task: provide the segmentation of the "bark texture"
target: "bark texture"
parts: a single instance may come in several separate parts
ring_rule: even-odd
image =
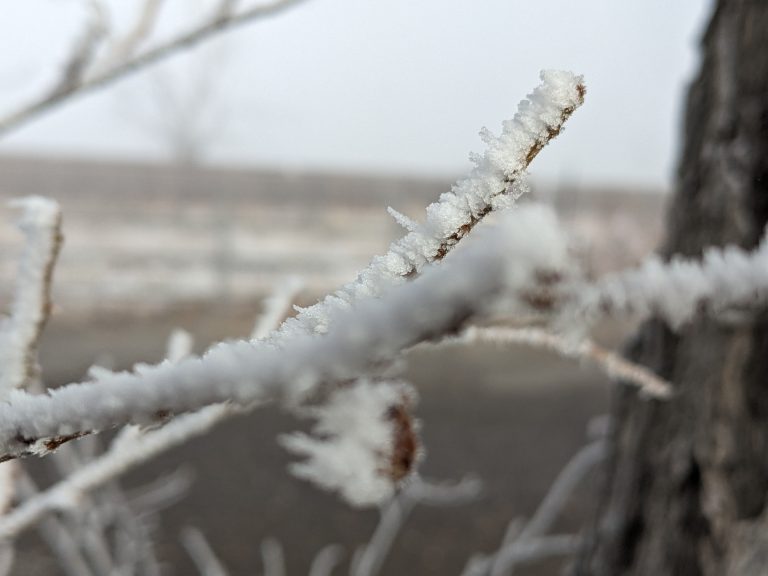
[[[755,318],[728,322],[700,319],[676,334],[659,321],[648,321],[629,345],[628,356],[649,366],[675,384],[676,395],[670,402],[644,401],[627,387],[617,389],[613,410],[614,426],[606,482],[595,526],[573,571],[580,576],[682,576],[768,575],[768,313]],[[688,94],[684,147],[680,161],[677,188],[669,209],[664,253],[697,256],[709,245],[736,244],[753,248],[763,234],[768,218],[768,0],[718,0],[703,40],[701,69]]]

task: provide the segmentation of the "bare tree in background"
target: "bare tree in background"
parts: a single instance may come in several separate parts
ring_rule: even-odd
[[[630,347],[628,356],[649,366],[674,384],[676,392],[670,402],[647,402],[626,388],[617,388],[607,485],[591,543],[582,555],[577,575],[759,575],[768,571],[768,319],[763,315],[732,318],[729,324],[704,316],[675,335],[661,320],[648,320]],[[676,190],[667,220],[667,239],[661,253],[699,257],[707,246],[733,244],[748,248],[757,245],[768,220],[768,4],[764,0],[719,0],[703,40],[703,65],[688,95],[684,145]]]
[[[221,92],[223,74],[227,67],[229,50],[227,46],[206,44],[198,52],[193,60],[187,59],[182,62],[166,61],[145,71],[139,88],[124,91],[116,114],[161,144],[173,163],[188,168],[198,165],[206,159],[213,145],[220,142],[226,136],[228,116]],[[199,13],[203,7],[199,2],[190,3]]]
[[[89,16],[65,58],[58,78],[45,90],[30,100],[21,103],[14,109],[0,113],[0,137],[83,94],[97,90],[222,33],[255,21],[271,17],[300,4],[306,0],[279,0],[242,7],[237,0],[218,0],[213,8],[191,26],[160,42],[153,42],[152,34],[161,12],[162,0],[145,0],[138,4],[136,17],[132,25],[122,34],[113,33],[107,8],[101,0],[88,0]]]

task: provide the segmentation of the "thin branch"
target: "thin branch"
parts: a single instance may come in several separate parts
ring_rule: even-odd
[[[374,576],[379,573],[389,553],[396,538],[416,505],[447,506],[461,505],[475,500],[480,493],[481,485],[477,479],[470,477],[453,484],[436,484],[426,483],[417,478],[403,489],[402,493],[393,499],[382,509],[380,519],[370,540],[358,555],[351,569],[351,576]]]
[[[520,533],[519,540],[523,541],[539,537],[549,531],[569,501],[576,489],[587,475],[606,457],[606,446],[604,441],[596,441],[586,446],[576,453],[563,469],[558,476],[533,516]]]
[[[536,328],[516,328],[494,327],[483,328],[471,327],[457,338],[444,341],[448,343],[488,342],[498,344],[520,344],[548,350],[569,358],[575,358],[590,361],[612,378],[638,387],[642,393],[650,397],[662,399],[669,398],[673,390],[672,385],[645,367],[627,360],[619,355],[600,346],[588,339],[574,339]]]
[[[525,540],[521,540],[512,546],[502,551],[503,563],[509,568],[522,564],[537,562],[546,559],[573,555],[577,552],[581,544],[581,538],[577,535],[566,534],[560,535],[542,536]]]
[[[34,196],[13,200],[10,205],[23,210],[18,225],[26,237],[19,265],[10,317],[0,325],[0,397],[5,400],[12,390],[26,387],[38,375],[37,357],[38,342],[51,311],[51,288],[53,272],[63,239],[61,232],[61,209],[55,201]]]
[[[220,0],[219,3],[214,12],[214,19],[217,20],[226,19],[230,17],[235,9],[239,3],[239,0]]]
[[[501,543],[499,549],[504,550],[514,545],[515,541],[519,538],[520,534],[525,527],[525,519],[518,517],[509,522]],[[504,560],[500,554],[495,554],[487,560],[480,558],[476,561],[476,566],[481,566],[484,561],[486,566],[490,561],[490,567],[488,571],[489,576],[510,576],[510,571]]]
[[[105,15],[102,7],[98,0],[92,0],[88,2],[90,14],[84,30],[75,42],[67,60],[62,67],[62,72],[59,79],[51,91],[51,95],[66,94],[76,89],[81,84],[98,46],[106,33]]]
[[[314,558],[309,571],[309,576],[331,576],[335,568],[340,564],[343,553],[343,547],[337,544],[331,544],[321,549]]]
[[[264,570],[263,572],[264,576],[285,576],[286,572],[284,552],[282,546],[279,541],[273,538],[267,538],[262,541],[260,548]]]
[[[96,65],[98,69],[103,70],[127,61],[134,55],[140,46],[151,34],[155,26],[162,5],[164,0],[144,0],[143,5],[133,26],[124,36],[113,42],[108,53],[101,62]]]
[[[200,576],[228,576],[228,572],[218,558],[202,532],[198,529],[193,527],[187,527],[182,530],[180,537],[182,543],[187,552],[197,568]]]
[[[11,538],[33,525],[46,515],[54,511],[68,508],[77,504],[86,493],[104,485],[121,474],[141,463],[170,448],[209,431],[214,425],[229,415],[229,407],[222,405],[214,405],[195,413],[180,416],[159,429],[134,436],[131,441],[113,444],[108,451],[95,460],[84,465],[81,469],[44,491],[34,498],[23,503],[5,516],[0,517],[0,539]]]
[[[69,472],[77,479],[69,476],[58,485],[48,490],[42,497],[36,495],[35,500],[43,500],[42,505],[27,503],[26,524],[22,523],[16,529],[21,531],[58,507],[57,500],[62,499],[68,501],[79,498],[87,492],[106,484],[127,470],[178,444],[208,431],[219,422],[242,411],[227,404],[218,404],[175,420],[158,430],[143,432],[133,429],[130,433],[138,437],[138,441],[128,443],[130,454],[121,454],[122,450],[119,437],[108,452],[87,462],[77,461],[75,469]],[[137,509],[142,513],[153,512],[159,507],[165,507],[171,499],[178,498],[179,493],[185,491],[190,482],[189,474],[176,473],[168,480],[131,497],[129,503],[132,509]],[[176,363],[191,352],[192,338],[187,332],[175,331],[168,340],[167,360]],[[0,465],[9,468],[16,467],[16,462],[8,462]],[[49,525],[46,531],[50,537],[55,528]],[[79,459],[78,453],[71,453],[70,459]],[[60,464],[57,453],[55,461]],[[21,511],[20,518],[26,514]]]
[[[299,293],[303,288],[303,284],[298,278],[290,278],[281,283],[275,288],[270,296],[264,300],[263,309],[256,321],[251,335],[251,339],[262,339],[268,337],[269,333],[278,327],[284,320],[289,313]]]
[[[486,557],[471,558],[461,576],[500,576],[508,573],[517,564],[536,561],[546,557],[568,555],[576,551],[579,544],[579,537],[571,535],[545,536],[569,502],[574,492],[584,479],[605,457],[606,450],[605,441],[599,440],[589,444],[576,453],[561,471],[531,519],[518,530],[517,525],[519,521],[515,519],[508,529],[501,546],[496,553]],[[514,537],[510,539],[510,533],[515,533]]]
[[[506,574],[510,574],[516,566],[533,563],[546,559],[571,556],[577,552],[581,545],[581,539],[578,535],[564,534],[560,535],[544,536],[524,541],[518,542],[504,550],[503,564],[506,570]],[[471,559],[460,576],[484,576],[489,573],[489,564],[493,559],[478,556]]]
[[[306,0],[276,0],[268,4],[259,5],[223,18],[204,22],[193,29],[110,68],[66,87],[59,86],[35,100],[24,105],[0,119],[0,137],[77,96],[88,93],[127,76],[176,53],[219,34],[259,19],[276,15]]]
[[[15,487],[21,471],[18,462],[9,462],[0,464],[0,516],[8,512],[12,507],[15,496]]]
[[[154,515],[178,502],[186,496],[192,486],[194,474],[186,468],[178,468],[178,469],[155,480],[151,483],[130,491],[126,494],[125,498],[128,508],[140,516]]]
[[[0,545],[0,576],[10,576],[11,570],[12,570],[15,558],[15,549],[10,545],[6,543]]]
[[[364,547],[361,552],[356,558],[351,571],[351,576],[373,576],[378,574],[385,560],[389,553],[396,538],[417,502],[415,499],[408,498],[405,493],[394,498],[391,502],[387,504],[381,512],[380,519],[370,540]]]
[[[95,576],[82,554],[78,544],[67,525],[55,516],[50,516],[41,520],[38,526],[39,533],[56,556],[60,567],[68,576]],[[19,492],[26,501],[38,497],[39,491],[29,475],[24,473],[19,480]]]

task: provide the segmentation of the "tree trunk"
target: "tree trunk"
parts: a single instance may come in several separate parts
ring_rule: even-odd
[[[579,576],[768,575],[768,313],[729,322],[701,318],[675,334],[658,320],[647,321],[628,348],[629,356],[647,365],[675,384],[675,398],[665,402],[643,400],[624,386],[616,391],[606,484],[596,522],[574,570]],[[768,0],[719,0],[703,40],[702,68],[688,95],[684,144],[676,189],[667,219],[667,239],[661,253],[700,256],[707,246],[733,244],[751,248],[761,240],[768,218]]]

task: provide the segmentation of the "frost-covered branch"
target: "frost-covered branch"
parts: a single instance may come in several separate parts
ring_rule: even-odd
[[[72,68],[76,73],[68,72],[64,74],[65,82],[59,81],[47,92],[0,118],[0,136],[51,110],[75,97],[95,90],[127,76],[174,54],[219,34],[250,22],[278,14],[306,0],[275,0],[269,3],[256,5],[240,11],[217,11],[190,30],[142,52],[134,53],[138,45],[131,40],[128,47],[127,57],[92,73],[84,69],[91,60],[89,51],[84,50],[82,41],[73,46],[73,51],[67,61],[77,63],[77,67]],[[146,38],[147,31],[137,26],[139,43]],[[94,41],[90,36],[84,36],[84,40],[89,48]]]
[[[37,494],[22,506],[26,511],[18,509],[20,521],[11,531],[19,532],[35,523],[45,515],[56,510],[62,501],[71,501],[83,498],[86,493],[103,486],[130,469],[177,445],[204,433],[223,420],[241,411],[228,404],[217,404],[177,419],[157,430],[143,431],[137,428],[126,428],[106,453],[89,460],[76,462],[76,466],[64,471],[65,480],[41,494]],[[144,512],[165,504],[188,486],[189,480],[185,475],[172,483],[165,482],[150,494],[144,494],[132,503],[132,510],[137,508]],[[191,353],[193,340],[190,334],[182,330],[175,330],[168,339],[166,357],[169,362],[176,363]],[[11,470],[16,462],[7,462],[0,465],[0,471]],[[93,373],[108,376],[112,375],[111,371],[91,369]],[[56,463],[62,465],[69,463],[60,461],[60,451],[53,456]],[[46,530],[50,537],[53,529],[49,526]],[[66,550],[57,544],[57,552]],[[77,455],[70,453],[70,457]]]
[[[77,505],[88,492],[102,486],[123,473],[157,454],[197,436],[205,433],[228,414],[228,408],[222,404],[205,408],[198,412],[180,416],[156,431],[142,433],[134,428],[129,429],[129,436],[113,443],[103,455],[84,465],[78,470],[50,488],[41,492],[0,518],[0,539],[11,538],[34,524],[50,512],[67,509]]]
[[[422,224],[401,221],[410,232],[393,243],[385,255],[375,257],[356,279],[314,306],[301,310],[297,316],[285,322],[274,339],[279,342],[296,334],[321,333],[326,330],[328,316],[336,310],[349,308],[356,300],[379,295],[419,273],[423,267],[446,256],[460,240],[468,234],[482,218],[492,211],[510,207],[527,189],[525,171],[544,146],[560,133],[566,121],[583,102],[586,91],[582,77],[563,71],[542,71],[541,76],[542,83],[520,104],[513,119],[504,122],[501,135],[495,136],[485,129],[481,133],[487,148],[483,154],[472,155],[475,166],[467,177],[457,182],[450,192],[443,193],[438,201],[427,207],[426,221]]]
[[[609,275],[586,289],[581,296],[582,304],[588,315],[618,314],[657,315],[666,321],[675,330],[689,322],[698,314],[705,313],[716,316],[732,312],[747,311],[751,313],[768,302],[768,237],[764,237],[758,247],[752,253],[735,246],[713,247],[706,250],[700,260],[675,256],[667,263],[657,256],[650,257],[640,268]]]
[[[152,422],[164,415],[194,410],[206,405],[229,400],[242,404],[273,399],[292,402],[328,383],[353,378],[370,371],[375,364],[390,359],[416,343],[457,330],[472,316],[486,312],[503,297],[505,305],[527,307],[527,303],[515,295],[527,290],[539,270],[560,269],[566,265],[567,253],[553,214],[539,207],[532,206],[513,211],[508,224],[473,241],[446,264],[430,268],[422,277],[396,288],[380,298],[360,301],[353,310],[339,309],[331,316],[327,333],[321,337],[297,336],[277,348],[244,341],[218,344],[202,357],[188,357],[176,364],[167,362],[154,366],[138,365],[132,373],[106,374],[94,381],[63,386],[42,397],[16,392],[0,409],[0,453],[5,459],[27,454],[43,454],[80,434],[130,423]]]
[[[12,390],[25,387],[37,372],[37,344],[51,309],[51,284],[54,267],[62,243],[60,207],[55,201],[41,197],[31,196],[12,201],[11,205],[22,210],[18,225],[26,238],[20,260],[10,314],[0,325],[0,399],[7,399]]]
[[[580,79],[568,73],[549,72],[542,75],[544,82],[521,106],[514,120],[506,123],[502,137],[496,139],[486,138],[490,148],[477,162],[477,166],[470,176],[456,185],[453,191],[443,195],[440,201],[429,208],[425,232],[413,232],[394,245],[386,256],[375,259],[371,266],[361,274],[357,282],[317,305],[300,313],[297,320],[286,322],[283,329],[271,340],[271,344],[280,343],[294,335],[325,331],[330,315],[346,310],[356,298],[379,294],[386,287],[404,281],[404,276],[423,266],[430,258],[442,257],[453,244],[452,237],[496,203],[514,176],[520,177],[526,166],[546,142],[560,130],[564,121],[581,101],[584,91]],[[48,451],[62,442],[87,432],[83,427],[59,423],[57,434],[45,436],[48,440],[41,443],[42,431],[32,426],[29,435],[19,426],[13,432],[17,454]],[[207,358],[232,354],[237,346],[230,345],[214,350]],[[162,377],[167,367],[150,368],[141,366],[137,370]],[[146,378],[125,374],[105,379],[111,382]],[[117,412],[127,400],[111,398],[112,405],[104,408]],[[174,411],[172,398],[156,409],[163,412]],[[55,394],[72,394],[72,386]],[[81,413],[80,420],[87,421],[89,415]],[[94,423],[88,429],[100,429],[99,423]],[[36,399],[35,403],[47,403],[48,399]],[[81,393],[88,384],[75,388]],[[178,369],[183,372],[191,361]],[[18,403],[26,403],[26,399],[19,399]],[[242,342],[238,348],[246,348]],[[153,414],[145,414],[150,420]]]
[[[144,574],[148,576],[158,574],[159,569],[152,545],[150,521],[153,513],[177,499],[189,483],[189,479],[177,473],[169,478],[162,478],[152,486],[144,489],[139,500],[127,497],[116,482],[110,480],[94,487],[93,494],[80,494],[81,504],[75,509],[68,509],[61,519],[54,515],[49,515],[38,522],[38,529],[61,564],[67,567],[68,573],[79,576],[90,574],[90,569],[83,572],[81,564],[91,565],[99,573]],[[83,469],[99,471],[99,466],[93,463],[102,457],[95,452],[96,439],[91,437],[77,445],[66,445],[56,452],[51,459],[61,477],[65,478]],[[174,361],[188,354],[192,343],[191,337],[182,331],[175,331],[169,339],[167,359]],[[35,499],[40,495],[25,475],[28,484],[27,499]],[[141,434],[142,430],[126,428],[120,436]],[[98,374],[112,374],[108,370],[93,367],[90,372]],[[111,453],[105,456],[120,464]],[[115,467],[116,473],[126,468]],[[140,463],[140,458],[134,458],[135,463]],[[19,462],[9,462],[5,464],[22,464]],[[78,562],[78,556],[84,559]]]
[[[488,342],[496,344],[519,344],[549,350],[566,357],[587,360],[601,369],[610,377],[636,386],[647,396],[657,398],[667,398],[673,393],[671,384],[658,376],[647,368],[632,362],[602,347],[588,339],[574,336],[564,336],[537,328],[523,328],[489,327],[483,328],[471,327],[458,337],[445,340],[447,344],[461,343]]]

